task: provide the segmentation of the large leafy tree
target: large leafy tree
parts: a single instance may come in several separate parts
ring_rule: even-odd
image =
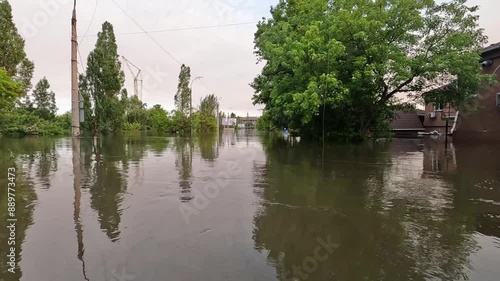
[[[328,138],[359,140],[384,130],[389,120],[398,97],[403,96],[421,100],[424,93],[433,87],[451,82],[454,92],[450,102],[459,107],[474,97],[477,91],[489,77],[482,75],[479,62],[481,50],[487,39],[478,25],[477,7],[468,7],[465,0],[454,0],[439,4],[432,0],[336,0],[283,0],[271,9],[271,18],[262,20],[255,35],[256,54],[259,62],[265,62],[262,72],[251,84],[255,90],[254,103],[265,104],[267,115],[274,126],[295,129],[305,135],[320,136],[325,132]]]
[[[83,97],[86,108],[85,113],[85,123],[82,127],[87,129],[91,128],[94,133],[101,132],[113,132],[121,128],[124,112],[123,104],[120,100],[120,92],[123,87],[125,77],[121,67],[116,40],[112,24],[105,22],[102,26],[101,33],[99,31],[95,49],[88,55],[86,75],[80,77],[80,90]]]
[[[32,95],[33,99],[34,111],[39,117],[47,120],[51,120],[55,118],[57,112],[57,108],[55,100],[55,93],[52,91],[50,91],[50,85],[47,79],[44,77],[37,83],[34,90]]]
[[[31,80],[33,75],[34,67],[33,61],[28,60],[24,49],[25,45],[25,41],[20,35],[13,21],[12,8],[7,0],[0,0],[0,68],[4,69],[10,77],[12,77],[17,81],[21,83],[23,91],[20,96],[25,96],[31,87]]]
[[[6,70],[0,69],[0,116],[3,110],[13,109],[15,101],[22,91],[22,88],[20,84],[12,79],[8,74]]]

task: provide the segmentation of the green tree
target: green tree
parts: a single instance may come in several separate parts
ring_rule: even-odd
[[[131,97],[127,99],[126,110],[126,118],[128,123],[134,123],[145,124],[147,120],[147,112],[146,108],[147,104],[140,101],[138,97],[134,95],[134,96]]]
[[[55,94],[53,91],[49,91],[50,87],[48,80],[44,77],[37,83],[34,90],[32,94],[33,98],[34,106],[35,107],[34,112],[41,118],[47,120],[51,120],[55,118],[57,110],[55,99]]]
[[[181,132],[188,132],[190,129],[190,124],[188,116],[189,116],[191,107],[191,90],[189,85],[191,78],[191,72],[190,67],[183,64],[180,71],[179,75],[179,79],[178,86],[176,94],[174,98],[177,110],[180,114],[180,126],[179,128]]]
[[[230,115],[230,118],[236,118],[237,117],[235,113],[232,112]]]
[[[13,80],[8,74],[6,70],[0,69],[0,116],[3,109],[4,110],[12,109],[15,101],[21,93],[22,89],[21,84]]]
[[[215,95],[211,94],[200,100],[200,111],[208,115],[215,116],[216,116],[217,110],[219,106],[219,101],[218,99]]]
[[[162,105],[155,105],[153,108],[149,109],[147,114],[148,116],[148,127],[152,130],[160,132],[166,132],[170,130],[171,130],[171,121],[167,111],[164,110],[161,106]]]
[[[34,66],[33,62],[26,58],[26,54],[24,49],[25,45],[25,41],[20,35],[13,21],[12,12],[12,8],[7,0],[0,0],[0,67],[7,71],[7,74],[22,84],[22,89],[24,89],[22,96],[26,94],[31,87],[31,79],[33,74]]]
[[[477,22],[478,18],[475,14],[478,8],[466,6],[466,0],[454,0],[439,4],[432,0],[388,0],[384,1],[340,0],[335,1],[321,0],[290,0],[282,1],[271,9],[271,18],[261,21],[255,34],[255,45],[258,61],[266,62],[262,72],[256,77],[251,85],[255,89],[254,104],[264,104],[272,125],[280,128],[285,127],[299,131],[303,135],[318,137],[325,132],[328,139],[360,140],[385,130],[396,102],[396,94],[404,94],[419,101],[425,92],[437,85],[452,82],[454,94],[451,102],[458,107],[474,98],[484,82],[492,78],[481,74],[481,68],[478,63],[482,47],[487,41]]]
[[[89,54],[87,62],[87,70],[85,76],[80,76],[80,90],[83,97],[86,108],[85,113],[85,121],[84,128],[91,128],[93,134],[100,132],[104,133],[109,132],[113,132],[121,128],[125,109],[120,99],[120,92],[123,87],[125,77],[121,67],[113,26],[109,22],[105,22],[102,26],[102,31],[98,33],[98,37],[94,50]]]

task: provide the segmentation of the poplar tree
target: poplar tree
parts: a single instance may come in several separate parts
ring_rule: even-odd
[[[125,78],[118,55],[118,48],[112,24],[106,21],[102,26],[102,30],[98,34],[97,42],[94,49],[89,55],[87,61],[87,69],[85,75],[80,77],[80,91],[84,99],[85,108],[85,122],[82,127],[85,129],[90,129],[95,133],[100,132],[104,133],[109,132],[113,132],[121,128],[124,114],[124,107],[120,100],[121,91],[123,87]]]

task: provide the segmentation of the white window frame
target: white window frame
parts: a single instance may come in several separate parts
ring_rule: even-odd
[[[437,112],[442,112],[444,109],[443,104],[438,102],[435,102],[433,105],[434,111]],[[439,107],[436,106],[439,105]]]

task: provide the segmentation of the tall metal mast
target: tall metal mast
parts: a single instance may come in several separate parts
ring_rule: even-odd
[[[122,58],[126,64],[129,70],[134,78],[134,95],[136,95],[142,102],[142,83],[143,85],[142,74],[141,69],[136,66],[128,60],[123,56],[122,57]],[[133,67],[137,70],[137,74],[133,71],[132,67]]]

